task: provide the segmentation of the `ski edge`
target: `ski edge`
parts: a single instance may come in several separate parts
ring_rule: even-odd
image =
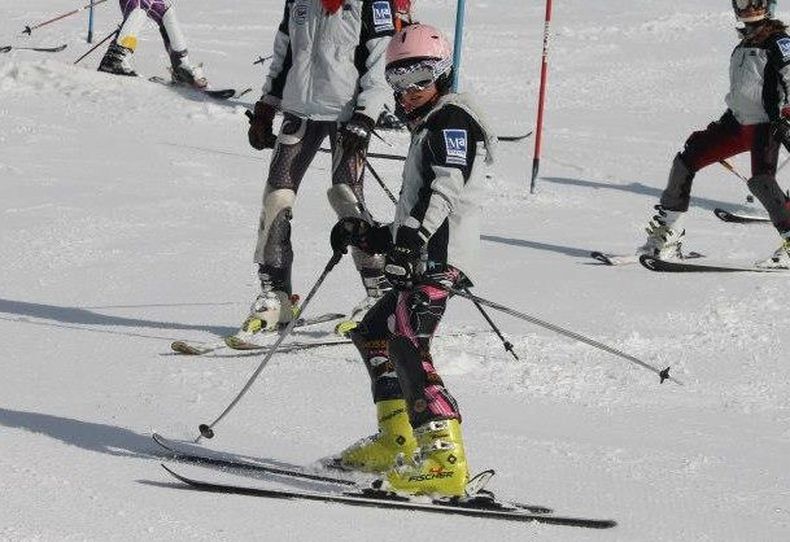
[[[721,208],[716,208],[713,212],[717,218],[728,223],[739,223],[743,224],[752,223],[771,223],[770,217],[766,217],[754,215],[748,215],[726,210]]]
[[[439,503],[421,503],[408,500],[392,500],[354,494],[339,494],[306,492],[256,488],[197,480],[180,474],[161,463],[162,468],[174,478],[189,486],[201,491],[293,500],[304,500],[401,510],[405,510],[458,515],[482,518],[524,522],[535,522],[558,525],[602,529],[611,528],[617,525],[617,521],[533,514],[516,511],[487,510]]]
[[[161,447],[172,454],[177,459],[197,464],[210,465],[244,470],[248,470],[283,476],[352,487],[356,487],[358,483],[352,480],[322,475],[290,469],[286,469],[259,464],[239,458],[235,460],[203,456],[181,450],[168,438],[154,432],[151,439]]]

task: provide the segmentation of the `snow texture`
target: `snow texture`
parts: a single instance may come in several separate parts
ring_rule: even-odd
[[[528,194],[532,141],[500,144],[500,159],[485,187],[482,247],[485,273],[475,292],[584,334],[662,367],[669,365],[685,387],[667,383],[634,365],[504,315],[493,313],[522,359],[511,359],[467,300],[453,299],[434,346],[436,363],[461,405],[471,468],[498,470],[491,487],[503,497],[552,506],[559,513],[617,519],[619,527],[605,532],[443,517],[183,491],[159,468],[160,454],[149,437],[153,429],[173,438],[194,438],[198,424],[215,418],[243,385],[260,360],[258,355],[190,357],[170,355],[170,340],[212,340],[238,326],[257,290],[251,254],[269,152],[255,152],[247,146],[245,110],[257,97],[263,71],[251,61],[269,52],[283,6],[280,0],[191,1],[178,4],[193,59],[202,62],[214,86],[255,87],[240,103],[210,101],[148,82],[96,73],[101,50],[75,67],[72,61],[85,50],[83,16],[70,18],[17,38],[22,27],[75,7],[67,0],[25,0],[4,7],[0,34],[16,45],[70,45],[56,56],[19,50],[0,56],[0,331],[2,350],[0,392],[0,540],[321,540],[784,541],[790,534],[790,406],[787,276],[659,275],[635,266],[609,269],[586,257],[593,249],[627,254],[639,245],[672,159],[689,133],[721,115],[735,24],[726,2],[569,0],[555,4],[545,144],[537,195]],[[244,400],[219,426],[211,446],[290,464],[311,464],[375,428],[366,372],[352,347],[340,346],[274,357]],[[469,0],[462,89],[474,93],[501,135],[524,133],[534,127],[544,3]],[[687,248],[725,259],[749,261],[770,255],[779,240],[769,225],[725,225],[710,212],[717,207],[746,209],[744,184],[724,169],[712,166],[699,174],[687,223]],[[328,231],[335,220],[326,199],[330,161],[320,155],[308,172],[295,208],[296,288],[306,293],[329,258]],[[349,260],[328,277],[309,311],[348,311],[363,293]],[[165,75],[167,61],[156,30],[148,27],[134,60],[145,75]],[[452,32],[455,2],[418,2],[418,17]],[[392,205],[370,178],[367,197],[380,220],[391,218]],[[111,1],[97,9],[97,36],[111,31],[119,16]],[[387,134],[394,150],[374,140],[373,151],[405,152],[408,136]],[[373,162],[395,191],[400,163]],[[733,161],[745,173],[749,162],[742,157]]]

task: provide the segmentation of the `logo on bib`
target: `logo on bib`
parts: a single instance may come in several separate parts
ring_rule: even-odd
[[[463,129],[445,129],[443,133],[446,151],[446,164],[465,166],[467,165],[467,131]]]
[[[777,44],[783,56],[783,59],[786,60],[790,59],[790,38],[782,38],[777,40]]]
[[[378,32],[394,30],[392,13],[389,1],[375,1],[372,6],[373,12],[373,21],[375,29]]]

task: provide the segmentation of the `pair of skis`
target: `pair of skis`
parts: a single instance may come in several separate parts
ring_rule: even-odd
[[[695,261],[705,256],[695,252],[689,253],[680,259],[672,260],[662,260],[650,255],[613,255],[600,252],[592,252],[591,257],[606,265],[613,266],[629,265],[638,263],[649,270],[657,272],[687,273],[692,272],[736,273],[741,272],[768,273],[778,274],[789,273],[790,269],[780,268],[764,268],[751,265],[742,265],[723,263],[703,263]]]
[[[217,100],[221,101],[240,98],[253,90],[250,87],[239,91],[233,88],[217,89],[206,88],[202,89],[182,84],[160,76],[151,76],[148,81],[179,89],[191,90]]]
[[[239,330],[236,334],[223,337],[221,340],[209,343],[194,342],[181,340],[171,343],[171,350],[179,354],[197,356],[206,354],[227,348],[243,351],[255,351],[264,353],[268,352],[270,345],[263,345],[253,341],[254,335]],[[336,338],[322,341],[298,342],[288,343],[279,347],[278,352],[291,352],[311,348],[351,343],[348,339]],[[315,317],[307,318],[300,318],[293,328],[307,327],[342,319],[346,315],[339,313],[326,313]],[[274,335],[274,333],[264,333],[264,335]],[[262,335],[260,331],[255,335]]]
[[[205,480],[185,476],[166,466],[161,465],[170,476],[194,489],[208,492],[234,494],[276,499],[312,501],[394,510],[404,510],[447,515],[458,515],[493,520],[523,522],[535,522],[558,525],[602,529],[614,527],[617,523],[612,520],[556,516],[551,509],[546,507],[499,500],[485,487],[495,473],[491,470],[485,471],[472,478],[467,486],[467,495],[459,498],[439,498],[404,496],[380,489],[380,484],[375,483],[369,487],[361,487],[356,481],[344,477],[323,475],[300,468],[273,467],[253,458],[217,452],[187,442],[170,440],[154,433],[153,438],[173,459],[195,463],[204,466],[213,466],[228,470],[254,472],[286,478],[303,479],[325,484],[327,488],[310,491],[278,489]]]

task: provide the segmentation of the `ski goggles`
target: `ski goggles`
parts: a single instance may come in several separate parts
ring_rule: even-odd
[[[757,8],[767,8],[767,0],[733,0],[733,4],[736,8],[741,10],[746,9],[750,7]]]
[[[452,65],[452,59],[445,60],[425,60],[407,65],[388,68],[385,73],[386,80],[396,93],[403,93],[409,91],[419,91],[424,90],[437,80],[440,76],[448,71]]]

